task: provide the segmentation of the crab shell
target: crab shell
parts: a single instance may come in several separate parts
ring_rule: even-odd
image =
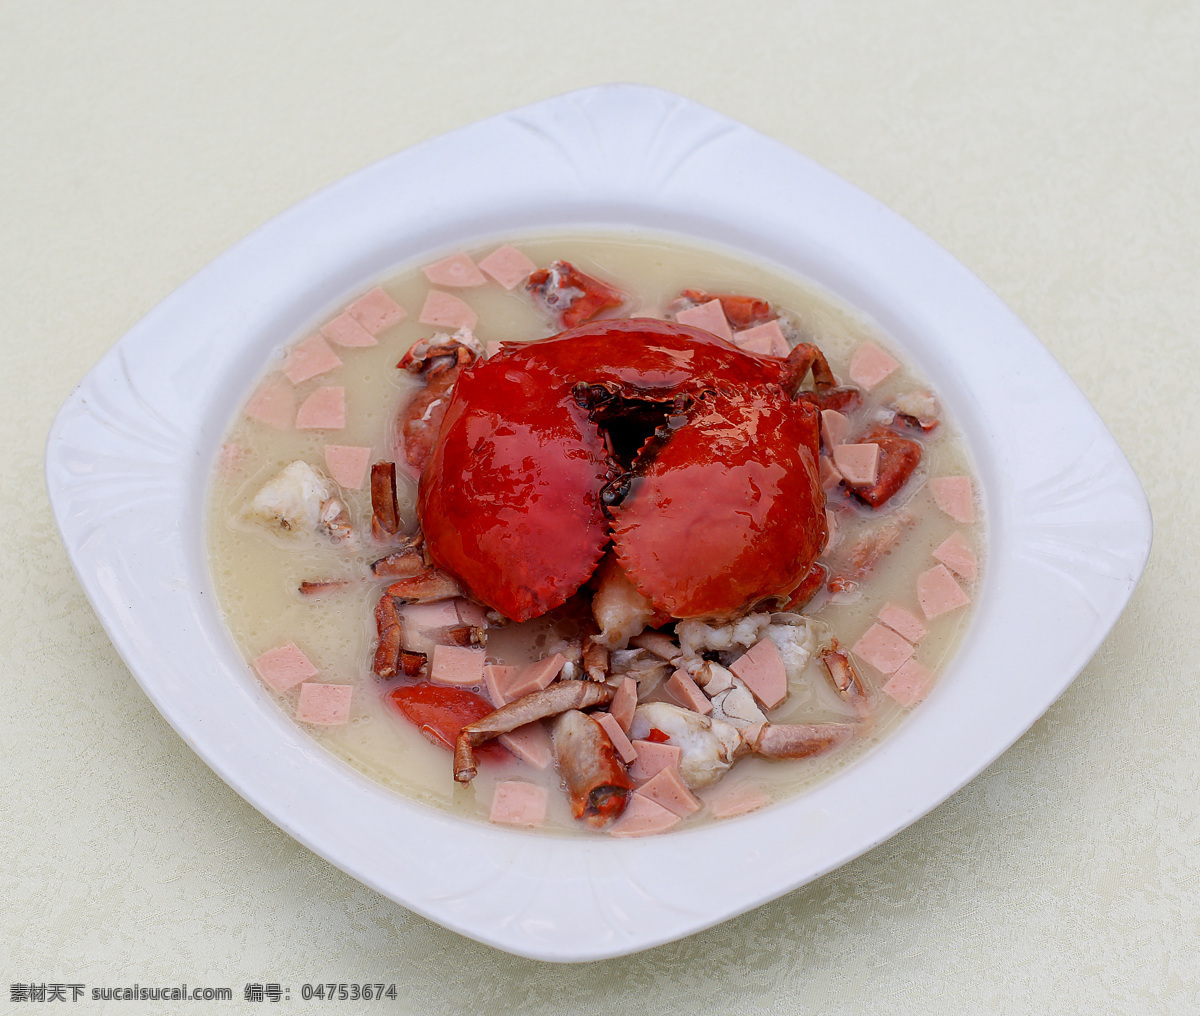
[[[785,360],[748,353],[707,332],[670,322],[637,319],[598,321],[544,340],[512,345],[461,372],[419,486],[418,505],[427,553],[434,563],[457,577],[474,598],[516,621],[537,617],[562,604],[587,581],[610,546],[625,572],[657,609],[675,619],[736,617],[769,597],[785,597],[802,582],[827,540],[824,498],[818,474],[818,416],[815,408],[786,394],[798,385]],[[587,390],[660,408],[663,422],[635,455],[623,499],[605,512],[604,489],[624,471],[613,461],[612,446],[581,393]]]

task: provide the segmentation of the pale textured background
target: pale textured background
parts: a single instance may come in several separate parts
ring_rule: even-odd
[[[399,1012],[658,1013],[1200,1013],[1200,656],[1196,529],[1200,290],[1200,6],[1182,2],[900,2],[474,3],[366,3],[7,3],[0,7],[0,326],[6,399],[2,611],[2,984],[34,980],[110,985],[182,982],[240,987],[250,979],[293,984],[291,1004],[224,1004],[219,1011],[385,1012],[380,1004],[299,1002],[303,980],[396,981]],[[880,198],[947,247],[1009,303],[1073,375],[1133,461],[1153,504],[1158,533],[1148,572],[1113,634],[1075,684],[1032,731],[973,783],[907,832],[819,882],[711,931],[631,958],[566,969],[513,958],[445,932],[364,888],[290,840],[237,797],[189,751],[149,704],[104,637],[71,572],[50,518],[41,478],[42,445],[54,411],[88,367],[151,307],[231,243],[307,194],[374,160],[442,131],[574,88],[619,79],[670,88],[773,135]]]

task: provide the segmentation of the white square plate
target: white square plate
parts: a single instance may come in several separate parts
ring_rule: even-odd
[[[150,699],[189,745],[238,793],[296,839],[375,890],[457,932],[520,955],[559,962],[622,955],[687,935],[784,894],[859,855],[913,822],[970,780],[1025,732],[1081,670],[1116,621],[1144,568],[1152,535],[1148,505],[1130,466],[1080,392],[1021,322],[977,279],[932,241],[879,203],[782,145],[678,96],[640,86],[591,88],[489,119],[392,156],[311,197],[233,247],[151,312],[97,364],[63,406],[48,438],[47,481],[61,534],[79,578],[109,636]],[[814,280],[876,320],[927,376],[964,431],[976,461],[989,523],[987,561],[970,630],[951,666],[928,699],[884,743],[811,792],[748,816],[646,840],[530,835],[460,819],[387,792],[318,747],[261,690],[223,628],[207,568],[204,529],[206,489],[221,436],[272,352],[372,280],[425,254],[536,228],[635,226],[737,248]],[[723,857],[723,878],[704,877],[699,859]]]

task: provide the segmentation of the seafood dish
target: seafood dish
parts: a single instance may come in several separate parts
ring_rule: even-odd
[[[739,256],[666,237],[599,235],[514,238],[433,258],[360,293],[289,347],[261,380],[228,433],[212,482],[209,515],[210,566],[229,630],[260,682],[316,739],[378,781],[432,804],[513,827],[637,837],[748,813],[810,786],[871,748],[929,693],[965,628],[982,558],[983,523],[968,453],[934,393],[876,326],[816,287]]]

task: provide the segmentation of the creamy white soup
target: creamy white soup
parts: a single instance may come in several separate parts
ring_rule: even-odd
[[[278,351],[227,435],[211,483],[207,531],[211,572],[231,636],[247,660],[247,672],[317,741],[379,783],[428,804],[480,819],[561,832],[638,835],[736,816],[804,791],[869,750],[924,698],[950,659],[969,619],[983,548],[983,523],[968,449],[929,385],[875,325],[818,287],[742,256],[665,237],[600,233],[510,238],[428,259],[364,289]],[[841,410],[813,406],[820,433],[818,468],[829,538],[805,587],[816,592],[798,607],[770,599],[703,627],[657,615],[624,631],[593,620],[596,579],[545,616],[512,623],[460,585],[460,596],[398,609],[413,672],[379,677],[377,607],[396,577],[375,575],[371,565],[399,547],[416,545],[418,487],[396,419],[429,423],[423,440],[436,445],[439,421],[459,384],[432,398],[433,377],[396,366],[415,342],[434,339],[430,363],[461,347],[466,372],[563,330],[563,311],[581,296],[562,270],[531,292],[529,272],[563,262],[619,294],[591,320],[659,319],[698,328],[758,357],[786,362],[799,342],[820,347],[840,389],[857,390]],[[480,713],[504,706],[523,673],[533,693],[571,680],[604,685],[616,699],[583,706],[584,717],[603,720],[605,764],[630,775],[605,814],[578,821],[559,762],[568,736],[554,715],[478,746],[475,778],[458,783],[451,747],[396,706],[395,689],[431,685],[451,697],[478,696]],[[396,462],[397,533],[373,532],[372,465]],[[813,743],[796,757],[766,757],[771,733],[787,740],[839,731],[824,748]],[[718,772],[696,768],[689,724],[699,726]],[[637,497],[641,458],[628,467],[614,499]],[[875,508],[862,499],[894,474],[896,490]],[[920,451],[915,469],[902,463],[906,442]],[[581,651],[603,641],[601,668]],[[535,665],[549,658],[555,673],[539,680]],[[776,670],[755,670],[761,656]]]

